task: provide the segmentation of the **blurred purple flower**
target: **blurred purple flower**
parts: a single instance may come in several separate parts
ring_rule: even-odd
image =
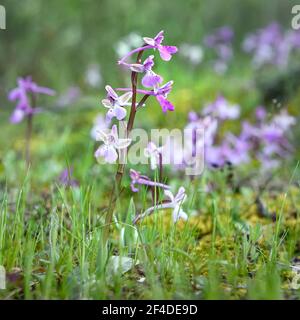
[[[233,57],[233,53],[232,42],[234,35],[232,28],[228,26],[223,26],[215,31],[214,33],[209,35],[204,38],[204,43],[208,48],[213,49],[217,57],[214,63],[214,68],[217,73],[223,73],[227,70],[228,64]]]
[[[266,119],[267,114],[266,109],[262,106],[260,106],[255,109],[255,114],[256,118],[258,121],[262,121]]]
[[[25,78],[18,78],[18,87],[17,87],[9,92],[8,99],[11,101],[18,101],[14,111],[10,119],[11,123],[18,123],[23,120],[25,116],[32,115],[41,111],[39,108],[35,108],[31,104],[29,95],[42,94],[50,95],[54,95],[56,93],[53,90],[45,87],[41,87],[32,81],[32,78],[29,76]]]
[[[58,103],[57,101],[58,106],[63,107],[70,105],[74,103],[79,99],[81,95],[81,91],[79,87],[75,86],[70,86],[63,94],[62,93],[58,99]]]
[[[73,168],[71,167],[72,168],[67,168],[63,170],[59,177],[59,183],[66,187],[77,187],[79,186],[79,182],[76,180],[72,178],[73,174]]]
[[[233,105],[228,102],[223,96],[219,96],[214,102],[208,105],[203,109],[202,114],[205,115],[211,115],[221,120],[234,119],[235,119],[239,118],[240,114],[240,106],[238,105]]]
[[[252,62],[254,67],[257,68],[267,64],[274,65],[281,67],[287,66],[291,53],[296,50],[299,50],[300,46],[300,32],[296,30],[291,30],[284,32],[279,24],[274,22],[261,29],[260,29],[254,33],[248,35],[245,39],[243,43],[243,47],[244,51],[253,55]]]

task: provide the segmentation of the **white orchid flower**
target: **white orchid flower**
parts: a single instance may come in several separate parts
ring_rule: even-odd
[[[188,215],[182,210],[182,205],[185,201],[187,196],[186,197],[185,189],[184,187],[180,187],[176,195],[174,197],[174,194],[169,190],[164,190],[164,192],[165,196],[169,198],[171,202],[166,202],[149,208],[143,213],[139,215],[136,216],[133,222],[133,223],[137,223],[140,220],[151,214],[155,211],[158,210],[169,209],[173,209],[173,221],[176,222],[180,219],[186,220],[188,219]]]
[[[119,139],[117,131],[117,127],[118,126],[114,125],[111,130],[111,132],[107,133],[105,131],[101,130],[100,129],[97,133],[96,141],[101,141],[104,143],[96,150],[95,155],[95,156],[99,161],[101,157],[102,158],[108,163],[115,163],[118,158],[118,154],[117,150],[125,149],[126,148],[130,145],[131,141],[131,139]]]
[[[186,221],[188,218],[187,214],[182,210],[182,205],[185,201],[187,196],[186,197],[185,189],[184,187],[180,187],[177,194],[174,196],[172,192],[169,190],[165,190],[164,192],[165,196],[167,196],[171,201],[172,206],[173,204],[173,221],[176,222],[180,219],[182,219]]]
[[[132,96],[132,92],[127,92],[124,94],[120,96],[118,96],[116,92],[108,85],[105,88],[108,94],[107,93],[107,98],[102,100],[102,102],[103,106],[109,109],[106,115],[106,121],[109,122],[115,117],[119,120],[123,120],[126,116],[127,112],[124,106],[128,106],[130,105],[129,100],[130,100]]]

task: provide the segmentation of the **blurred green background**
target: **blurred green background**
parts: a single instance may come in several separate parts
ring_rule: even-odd
[[[235,45],[239,49],[241,41],[246,33],[265,26],[272,21],[279,21],[284,27],[290,28],[291,8],[298,1],[286,0],[225,0],[156,0],[150,1],[124,0],[8,0],[0,2],[6,7],[7,15],[7,31],[1,32],[0,53],[1,63],[0,68],[2,92],[14,85],[16,76],[32,74],[35,79],[57,89],[74,84],[82,84],[85,70],[92,63],[100,63],[103,78],[108,82],[117,82],[118,71],[116,67],[116,58],[114,47],[117,41],[131,32],[137,32],[144,36],[153,36],[162,29],[166,31],[166,43],[178,45],[183,42],[194,43],[201,43],[204,35],[223,25],[230,25],[235,31]],[[177,56],[173,64],[183,63]],[[174,65],[167,68],[173,69]]]

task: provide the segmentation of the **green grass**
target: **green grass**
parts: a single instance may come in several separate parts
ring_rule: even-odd
[[[290,267],[292,259],[299,254],[299,229],[298,220],[300,191],[292,184],[299,170],[296,166],[290,185],[276,195],[268,207],[276,206],[278,210],[276,223],[266,216],[261,218],[254,203],[255,193],[251,187],[244,186],[240,194],[234,193],[226,183],[226,172],[209,172],[194,181],[181,181],[188,191],[189,198],[184,208],[191,215],[189,221],[173,224],[170,211],[157,212],[136,226],[131,225],[132,217],[145,206],[149,196],[145,189],[131,198],[129,191],[117,204],[109,246],[104,248],[101,240],[104,223],[104,209],[107,204],[103,196],[109,187],[106,183],[83,183],[80,188],[66,189],[54,184],[40,193],[33,189],[31,182],[35,170],[30,170],[21,188],[8,191],[5,186],[1,197],[0,216],[0,265],[4,265],[8,274],[7,290],[0,290],[0,298],[5,299],[185,299],[268,299],[299,298],[299,292],[290,288],[293,273]],[[111,263],[111,256],[130,257],[133,263],[124,274],[123,267]],[[203,186],[214,181],[221,187],[213,193],[204,193]],[[178,187],[180,182],[175,180]]]

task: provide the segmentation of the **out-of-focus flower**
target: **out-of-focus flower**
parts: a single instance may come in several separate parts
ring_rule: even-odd
[[[160,157],[162,156],[162,147],[157,147],[154,142],[149,142],[147,146],[144,150],[144,155],[148,158],[150,158],[150,166],[152,170],[158,169],[157,168],[157,167],[160,161]]]
[[[197,65],[201,63],[203,59],[203,50],[201,46],[199,45],[194,45],[186,43],[185,43],[181,45],[179,50],[180,54],[184,57],[193,65]]]
[[[41,94],[52,95],[56,94],[54,90],[45,87],[41,87],[31,80],[33,79],[29,76],[25,78],[19,78],[17,82],[18,82],[18,86],[14,89],[9,92],[8,99],[11,101],[17,101],[17,104],[13,113],[10,119],[11,123],[18,123],[23,120],[25,116],[32,115],[36,113],[42,111],[39,109],[32,105],[31,99],[37,94]]]
[[[79,186],[79,182],[71,176],[73,176],[73,168],[71,167],[72,168],[67,168],[63,170],[59,177],[59,183],[66,187],[75,187]]]
[[[95,155],[96,159],[100,161],[102,158],[108,163],[115,163],[118,158],[118,154],[117,150],[121,150],[126,148],[130,145],[131,141],[131,139],[119,139],[116,125],[113,125],[111,132],[107,133],[106,133],[102,130],[97,131],[97,136],[96,140],[98,141],[102,141],[104,143],[96,150]]]
[[[240,115],[240,106],[238,105],[233,105],[228,102],[223,96],[219,96],[214,102],[208,105],[203,109],[202,113],[203,115],[207,115],[209,114],[221,120],[232,119],[237,119]]]
[[[288,114],[287,110],[282,110],[279,114],[274,116],[273,121],[274,125],[286,132],[287,131],[291,128],[290,127],[296,124],[296,118]]]
[[[99,87],[102,83],[103,79],[102,78],[100,67],[98,64],[93,64],[89,65],[85,73],[85,81],[89,86],[94,87]]]
[[[64,107],[76,102],[80,97],[81,95],[81,91],[79,87],[75,86],[72,86],[68,88],[66,92],[59,96],[57,103],[59,105],[57,106]]]
[[[209,48],[214,50],[216,57],[217,57],[214,62],[214,68],[217,73],[223,74],[227,69],[229,63],[233,56],[233,51],[232,44],[234,33],[232,29],[228,26],[223,26],[215,31],[214,33],[209,35],[204,38],[204,45]]]
[[[140,190],[134,185],[143,185],[153,187],[158,187],[164,189],[169,189],[170,187],[168,185],[150,180],[147,176],[139,174],[141,173],[131,169],[130,169],[131,186],[131,190],[134,192],[138,192]]]
[[[104,116],[102,114],[98,114],[100,115],[97,115],[94,121],[94,124],[90,134],[91,134],[92,139],[96,140],[97,138],[97,133],[98,131],[102,131],[108,128],[107,123],[105,120]]]
[[[262,121],[266,119],[267,114],[266,109],[262,106],[260,106],[255,109],[255,114],[256,118],[258,121]]]
[[[143,43],[141,36],[137,33],[136,32],[132,32],[126,36],[116,43],[115,48],[117,54],[119,58],[120,58],[125,55],[133,49],[137,47],[140,47]]]
[[[206,161],[209,165],[219,167],[223,167],[227,163],[234,165],[238,165],[249,162],[250,158],[249,155],[250,145],[247,141],[240,137],[237,137],[232,134],[228,134],[225,138],[220,145],[215,145],[207,146],[205,156]]]
[[[248,35],[245,39],[243,43],[243,47],[244,51],[253,55],[252,61],[254,68],[259,68],[265,65],[274,65],[278,66],[282,68],[287,66],[290,56],[293,51],[299,50],[300,46],[300,32],[296,30],[291,30],[284,32],[279,24],[274,22],[261,29],[260,29],[254,33]]]
[[[123,120],[126,116],[127,112],[124,106],[126,106],[131,105],[128,103],[132,96],[132,92],[128,92],[122,95],[123,96],[118,96],[116,92],[108,85],[105,88],[107,92],[107,98],[102,100],[102,104],[107,108],[109,109],[106,115],[106,120],[107,122],[111,122],[112,118],[116,117],[119,120]]]

